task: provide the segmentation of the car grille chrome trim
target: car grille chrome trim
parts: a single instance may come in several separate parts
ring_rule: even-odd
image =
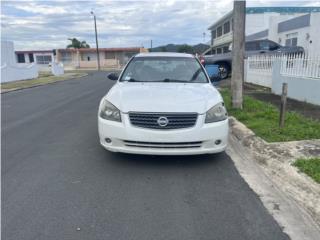
[[[135,126],[144,128],[155,129],[163,129],[167,130],[172,129],[177,129],[193,127],[196,123],[198,117],[198,113],[151,113],[133,112],[129,112],[129,118],[132,125]],[[159,126],[158,119],[161,117],[165,117],[168,121],[167,125],[163,126]]]
[[[173,148],[197,148],[201,147],[202,143],[202,141],[192,142],[149,142],[133,141],[125,140],[123,141],[125,146],[133,147],[150,148],[160,148],[164,149]]]

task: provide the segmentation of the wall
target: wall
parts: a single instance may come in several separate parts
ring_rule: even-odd
[[[62,63],[60,63],[52,62],[51,69],[52,74],[56,76],[59,76],[64,74],[64,67]]]
[[[1,40],[1,66],[5,65],[6,64],[11,65],[15,64],[16,60],[15,62],[14,46],[13,42],[3,40],[2,42]]]
[[[320,13],[311,13],[310,20],[310,26],[302,27],[303,28],[292,29],[292,30],[279,33],[274,37],[272,38],[276,38],[276,42],[278,42],[279,38],[281,38],[281,45],[285,45],[286,36],[287,34],[296,33],[298,34],[297,38],[298,38],[297,46],[302,46],[305,50],[307,52],[311,54],[318,55],[320,54],[320,34],[319,27],[320,17]],[[273,40],[271,37],[269,38]]]
[[[282,76],[277,79],[276,77],[274,80],[272,86],[272,92],[278,95],[281,95],[282,87],[282,83],[287,83],[288,85],[288,97],[294,99],[301,101],[303,101],[317,105],[320,105],[320,96],[319,92],[320,86],[320,80],[309,78],[290,77],[288,76]]]
[[[280,73],[281,65],[278,60],[274,65],[272,75],[272,85],[271,89],[274,94],[281,95],[282,91],[282,84],[287,82],[288,86],[288,91],[287,95],[289,99],[290,98],[314,104],[316,105],[320,105],[320,96],[319,92],[320,86],[320,79],[312,78],[301,77],[287,76]]]
[[[279,32],[277,36],[278,40],[277,41],[278,43],[280,38],[281,40],[280,44],[285,46],[285,42],[288,34],[292,34],[297,33],[297,45],[303,47],[305,51],[310,51],[309,46],[310,48],[309,40],[306,39],[307,34],[311,32],[310,31],[311,27],[309,26],[303,28],[288,30],[290,31],[285,31],[280,33]]]
[[[269,18],[274,17],[280,15],[277,13],[266,13],[260,14],[262,13],[257,13],[255,14],[246,14],[246,35],[250,35],[264,30],[269,28]]]
[[[101,67],[112,68],[119,68],[120,66],[119,60],[117,59],[107,59],[109,60],[104,59],[100,59],[100,65]],[[80,68],[97,68],[97,62],[96,60],[94,61],[80,61],[79,64]]]
[[[14,46],[13,42],[5,41],[1,41],[1,83],[22,80],[37,78],[38,76],[38,69],[36,65],[37,64],[30,64],[32,65],[24,64],[20,65],[16,63],[14,50]]]
[[[80,60],[83,61],[88,61],[88,58],[90,58],[89,62],[90,61],[95,61],[97,60],[97,56],[96,52],[89,52],[85,53],[81,52],[80,55]],[[100,60],[102,56],[99,52],[100,58]]]
[[[248,73],[246,73],[245,78],[245,82],[252,83],[256,85],[258,85],[266,87],[271,88],[272,84],[272,73],[265,71],[251,71]]]
[[[318,55],[320,55],[320,29],[319,25],[320,21],[320,13],[313,13],[311,14],[310,23],[310,39],[308,39],[312,41],[312,43],[309,42],[309,52]]]
[[[62,61],[65,67],[68,68],[97,68],[97,61],[96,52],[80,53],[78,58],[78,56],[77,52],[71,52],[66,59],[65,57],[63,62],[62,53],[59,52],[57,56],[57,61]],[[100,61],[100,65],[101,67],[112,68],[117,68],[122,67],[119,65],[125,65],[127,62],[131,57],[131,56],[136,54],[139,52],[131,52],[121,51],[111,52],[111,55],[112,54],[114,58],[110,58],[106,59],[106,51],[99,50]],[[141,48],[140,51],[143,52],[147,52],[148,50]],[[90,61],[86,60],[89,55],[90,57]],[[110,53],[110,52],[107,52],[107,54]]]
[[[320,105],[320,78],[314,77],[307,77],[307,74],[303,75],[302,71],[299,77],[292,74],[285,74],[281,67],[286,66],[287,60],[276,59],[272,64],[272,67],[264,69],[259,69],[259,67],[263,65],[258,60],[258,65],[254,66],[250,69],[246,59],[245,70],[245,82],[247,82],[262,86],[271,88],[271,90],[274,94],[281,95],[282,89],[282,84],[287,82],[288,86],[288,97],[294,99],[318,105]],[[285,61],[284,64],[280,61]],[[269,66],[266,63],[265,66]],[[258,67],[255,70],[254,67]]]
[[[285,21],[302,15],[304,14],[298,14],[297,13],[293,15],[284,15],[274,16],[269,18],[268,33],[268,39],[273,41],[282,45],[284,45],[285,41],[286,40],[282,40],[282,42],[279,42],[278,25],[279,22]],[[307,13],[303,13],[305,14]]]
[[[38,69],[35,63],[32,64],[28,66],[20,66],[16,65],[16,66],[6,64],[1,66],[1,82],[9,82],[14,81],[31,79],[39,77],[38,76]]]

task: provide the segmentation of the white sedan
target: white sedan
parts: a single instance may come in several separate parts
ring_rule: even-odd
[[[224,151],[227,145],[228,135],[228,116],[221,95],[211,83],[205,70],[198,60],[194,55],[178,53],[140,53],[131,59],[120,75],[113,73],[109,74],[107,78],[118,81],[101,100],[98,115],[98,128],[101,145],[109,151],[139,154],[166,155],[187,155],[216,153]]]

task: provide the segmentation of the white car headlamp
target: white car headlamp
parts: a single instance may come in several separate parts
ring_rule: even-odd
[[[121,117],[120,110],[118,109],[112,104],[108,101],[107,100],[103,100],[100,110],[99,116],[104,119],[112,121],[116,121],[121,122]]]
[[[211,123],[215,122],[222,121],[228,118],[228,115],[225,107],[223,102],[217,104],[216,105],[209,109],[206,113],[205,123]]]

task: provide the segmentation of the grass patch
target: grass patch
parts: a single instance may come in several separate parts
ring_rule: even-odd
[[[249,128],[254,131],[256,135],[269,142],[274,142],[289,141],[309,139],[320,139],[320,121],[309,119],[295,112],[286,112],[285,128],[281,129],[279,127],[279,110],[274,105],[261,101],[249,96],[244,96],[243,110],[231,108],[231,98],[230,91],[226,89],[220,90],[229,114],[235,117]]]
[[[303,172],[309,176],[317,182],[320,183],[320,158],[312,158],[308,159],[298,159],[292,164],[295,166],[302,172]]]
[[[66,73],[60,76],[55,76],[50,73],[42,72],[40,72],[38,78],[34,79],[17,81],[12,82],[4,83],[1,84],[1,89],[6,91],[11,90],[21,89],[39,85],[42,85],[55,82],[60,81],[66,80],[78,77],[84,76],[87,74],[83,72],[64,72]]]

